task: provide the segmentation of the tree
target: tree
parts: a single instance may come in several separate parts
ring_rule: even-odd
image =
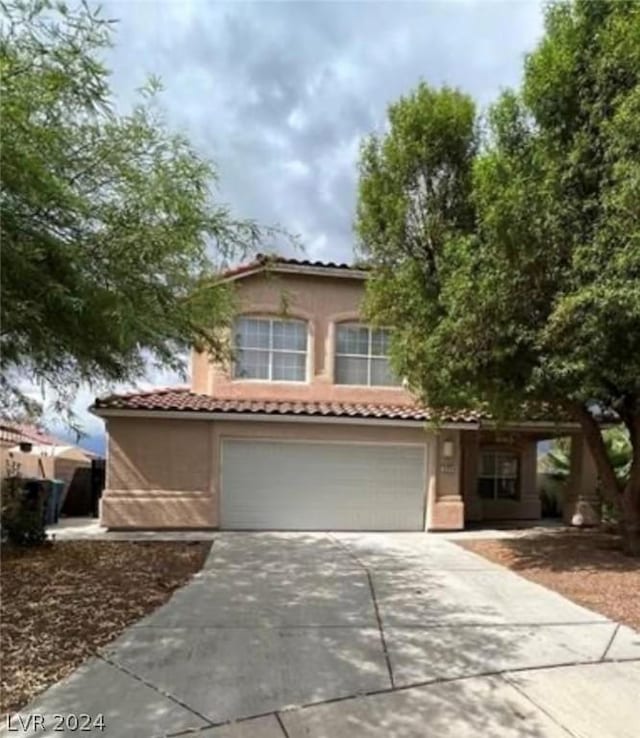
[[[212,185],[217,177],[213,165],[200,156],[186,139],[168,130],[156,100],[157,83],[152,79],[130,114],[117,114],[109,87],[109,74],[100,57],[111,43],[113,23],[85,5],[76,10],[42,0],[3,4],[0,37],[1,92],[1,299],[2,411],[13,401],[25,404],[20,382],[49,383],[61,394],[61,405],[67,402],[80,382],[130,381],[141,375],[149,361],[172,368],[182,367],[181,351],[194,342],[218,354],[223,349],[217,328],[229,321],[232,305],[230,294],[216,283],[219,263],[255,246],[266,233],[250,221],[236,219],[213,198]]]
[[[524,403],[541,403],[569,414],[580,423],[595,460],[605,495],[618,511],[627,552],[640,555],[640,147],[640,5],[634,2],[578,1],[553,3],[546,11],[545,34],[537,49],[526,58],[522,87],[504,93],[492,108],[475,147],[466,102],[449,111],[439,103],[454,93],[424,88],[390,108],[390,129],[383,139],[369,138],[362,150],[357,225],[361,249],[374,267],[367,304],[372,320],[396,328],[391,358],[415,392],[434,406],[484,405],[501,418],[516,417]],[[633,453],[627,482],[619,481],[607,453],[596,415],[613,411],[628,430]],[[406,152],[417,159],[408,168],[396,151]]]

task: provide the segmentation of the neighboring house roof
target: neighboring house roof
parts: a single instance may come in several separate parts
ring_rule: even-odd
[[[51,456],[82,459],[96,458],[96,454],[69,443],[69,441],[58,438],[34,425],[3,420],[0,420],[0,444],[4,446],[13,446],[17,447],[22,443],[32,443],[32,452]]]
[[[0,420],[0,438],[4,441],[9,441],[13,444],[18,444],[22,442],[27,442],[40,445],[54,446],[63,445],[68,446],[68,442],[57,438],[51,435],[32,424],[18,423],[10,421]]]
[[[364,403],[341,401],[308,401],[304,400],[220,398],[193,392],[184,387],[167,387],[148,391],[115,394],[97,399],[90,409],[98,415],[111,411],[203,413],[212,413],[243,417],[268,416],[357,418],[361,419],[427,422],[432,421],[451,424],[465,424],[474,427],[495,425],[495,421],[488,412],[466,409],[437,412],[433,409],[415,404]],[[569,419],[556,417],[544,406],[525,409],[519,422],[550,425],[557,423],[567,426],[574,425]]]
[[[345,277],[359,279],[367,279],[368,271],[366,267],[333,262],[315,261],[303,259],[289,258],[271,254],[257,254],[254,260],[246,264],[225,271],[222,278],[226,281],[231,281],[248,276],[252,274],[267,270],[279,273],[298,273],[314,275]]]
[[[34,444],[31,449],[30,453],[38,455],[75,460],[83,460],[87,461],[95,457],[93,453],[72,445],[67,445],[63,446],[42,444]],[[21,452],[19,444],[9,449],[10,452]]]

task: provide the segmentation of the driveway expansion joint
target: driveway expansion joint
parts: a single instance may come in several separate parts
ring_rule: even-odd
[[[515,682],[508,679],[506,673],[497,675],[504,683],[508,685],[520,694],[525,699],[557,726],[573,738],[579,738],[579,736],[571,730],[564,724],[556,719],[556,717],[537,701],[532,698],[522,687]]]
[[[600,661],[605,661],[606,657],[610,650],[619,631],[621,626],[622,625],[618,623],[615,628],[607,645],[601,657]]]
[[[611,662],[603,662],[599,660],[590,661],[567,662],[530,667],[514,668],[481,672],[453,677],[442,677],[418,681],[403,685],[386,688],[362,691],[336,697],[288,706],[267,712],[262,712],[241,717],[234,720],[215,722],[203,717],[210,723],[201,727],[165,734],[162,738],[177,738],[199,733],[203,731],[239,723],[247,722],[274,715],[281,724],[281,713],[296,712],[326,705],[337,704],[358,699],[406,692],[415,689],[444,684],[452,684],[469,680],[499,677],[518,691],[523,691],[509,679],[509,674],[519,674],[542,671],[551,669],[587,666],[600,666]],[[552,717],[551,719],[573,738],[580,738]],[[640,662],[640,658],[617,659],[615,663]],[[526,698],[538,709],[547,714],[545,710],[525,694]],[[286,730],[282,724],[285,734],[288,738]]]
[[[390,682],[391,688],[395,689],[395,682],[389,652],[388,650],[381,617],[377,600],[372,576],[368,567],[340,541],[330,534],[326,534],[329,540],[346,552],[363,570],[366,574],[375,614],[383,652]]]
[[[369,570],[365,567],[367,578],[374,607],[377,623],[386,664],[392,690],[395,686],[395,682],[393,674],[389,652],[387,646],[383,628],[382,621],[375,592],[373,581]]]
[[[413,682],[389,688],[370,690],[328,699],[309,702],[294,706],[286,710],[282,709],[280,712],[302,710],[329,704],[339,703],[364,697],[370,697],[409,691],[413,689],[443,684],[462,682],[474,679],[496,677],[501,677],[508,681],[508,675],[512,673],[517,674],[542,671],[550,669],[586,666],[596,666],[614,662],[603,662],[599,660],[567,662],[530,667],[512,668],[504,670],[492,670],[453,677],[441,677]],[[619,659],[614,663],[640,663],[640,658]]]
[[[281,716],[279,712],[275,712],[274,715],[280,727],[285,738],[290,738],[287,730],[282,720]]]
[[[494,630],[527,628],[534,629],[538,628],[571,627],[576,627],[613,624],[609,620],[603,619],[604,620],[582,621],[568,621],[564,622],[560,621],[550,622],[485,622],[469,621],[440,623],[427,620],[420,624],[409,623],[393,625],[393,630],[413,630],[417,631],[426,630],[442,630],[463,628],[492,629]]]
[[[235,719],[229,719],[222,721],[212,722],[208,725],[201,726],[194,728],[190,728],[174,732],[164,733],[153,738],[181,738],[193,735],[196,736],[202,732],[214,729],[227,727],[269,717],[273,717],[278,723],[286,738],[290,737],[280,717],[280,711],[270,711],[256,714]]]
[[[179,699],[170,693],[161,689],[156,685],[101,653],[97,653],[96,656],[109,665],[146,686],[165,698],[207,723],[203,728],[208,728],[213,727],[214,723],[207,717]]]

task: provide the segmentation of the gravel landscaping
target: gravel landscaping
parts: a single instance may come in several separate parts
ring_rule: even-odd
[[[558,592],[577,603],[630,626],[640,631],[640,560],[627,557],[622,553],[620,540],[617,535],[593,530],[558,530],[518,538],[488,539],[459,542],[461,546],[515,571],[520,575]]]
[[[66,541],[31,549],[13,549],[3,545],[0,578],[2,590],[0,615],[1,619],[0,661],[2,665],[0,713],[15,711],[25,705],[39,692],[65,676],[99,648],[117,636],[128,626],[166,601],[175,589],[185,584],[202,566],[211,546],[211,542],[126,542]]]

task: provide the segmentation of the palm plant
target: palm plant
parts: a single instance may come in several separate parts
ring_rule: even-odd
[[[627,430],[619,426],[603,431],[604,441],[618,480],[623,483],[627,481],[631,467],[632,449]],[[560,480],[565,480],[570,474],[570,439],[566,438],[554,440],[547,456],[551,474]]]

